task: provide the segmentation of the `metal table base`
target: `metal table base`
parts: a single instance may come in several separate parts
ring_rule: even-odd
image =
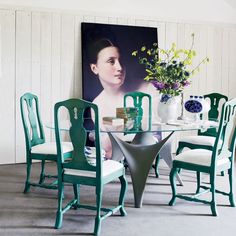
[[[175,132],[173,131],[165,138],[159,142],[154,139],[152,133],[144,132],[140,132],[136,134],[132,142],[128,143],[122,140],[115,135],[115,133],[109,132],[108,133],[112,144],[112,148],[113,152],[112,157],[113,160],[121,161],[124,155],[128,164],[131,176],[133,188],[134,196],[134,204],[136,208],[142,207],[143,194],[147,178],[151,167],[154,160],[157,156],[163,146],[172,135]]]

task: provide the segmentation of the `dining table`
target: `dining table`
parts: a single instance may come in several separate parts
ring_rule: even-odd
[[[197,122],[187,121],[182,120],[178,120],[174,122],[164,123],[157,122],[153,123],[147,127],[141,126],[137,129],[128,128],[124,126],[106,126],[101,129],[101,132],[106,133],[109,135],[112,145],[112,159],[118,161],[122,161],[123,158],[125,158],[129,168],[133,187],[134,201],[134,206],[137,208],[143,207],[142,206],[144,191],[148,175],[154,161],[157,156],[162,148],[175,132],[180,132],[198,130],[205,130],[209,128],[216,128],[219,122],[206,120],[201,120]],[[166,137],[159,141],[155,138],[157,133],[165,134]],[[122,134],[129,135],[133,135],[133,139],[128,143]],[[171,169],[172,160],[165,160]],[[177,175],[180,185],[183,185],[181,178]]]
[[[142,207],[144,191],[148,175],[155,159],[164,145],[171,137],[176,132],[181,132],[199,130],[206,130],[209,128],[218,128],[218,122],[211,120],[199,120],[198,122],[179,120],[178,121],[165,123],[157,122],[153,122],[152,124],[145,127],[145,125],[138,126],[138,128],[133,128],[132,125],[101,125],[100,132],[108,135],[111,141],[112,147],[112,159],[121,162],[125,159],[127,163],[130,172],[133,189],[134,199],[134,207],[138,208]],[[68,131],[71,123],[66,119],[60,126],[63,131]],[[158,141],[155,137],[158,133],[166,137]],[[47,128],[54,129],[54,125],[51,123],[46,125]],[[131,135],[132,139],[127,142],[125,137]],[[169,163],[170,169],[172,160],[166,160],[167,164]],[[88,128],[87,132],[91,133],[93,132],[92,128]],[[177,176],[181,185],[183,185],[181,178]]]

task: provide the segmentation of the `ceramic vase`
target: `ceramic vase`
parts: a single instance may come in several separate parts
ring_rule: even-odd
[[[180,114],[180,97],[179,97],[175,96],[177,97],[172,97],[170,98],[166,101],[165,102],[161,102],[161,98],[158,106],[158,115],[162,123],[167,123],[172,121],[176,121]]]

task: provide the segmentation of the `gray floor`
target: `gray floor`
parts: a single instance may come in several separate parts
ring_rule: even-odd
[[[112,216],[103,221],[101,235],[104,236],[138,236],[145,235],[172,236],[189,235],[193,236],[206,235],[210,236],[235,235],[236,227],[236,208],[232,208],[228,206],[228,200],[226,196],[217,195],[219,217],[211,217],[209,206],[198,203],[192,203],[177,199],[176,205],[172,207],[167,205],[171,197],[171,191],[168,178],[169,171],[165,164],[161,160],[160,167],[160,178],[156,179],[152,171],[150,173],[144,195],[143,207],[139,209],[133,207],[133,196],[129,173],[126,174],[129,181],[129,185],[125,204],[128,215],[126,217]],[[57,202],[57,198],[56,191],[34,188],[27,194],[22,193],[24,185],[25,169],[25,164],[19,164],[15,165],[4,165],[0,166],[0,235],[22,235],[26,236],[31,235],[89,235],[93,232],[94,218],[94,212],[86,210],[71,210],[65,214],[62,228],[58,230],[54,229],[54,225]],[[119,184],[116,182],[106,186],[104,193],[104,206],[110,206],[116,201],[119,190]],[[188,172],[182,172],[181,175],[185,185],[184,187],[178,187],[179,191],[188,192],[195,189],[195,176]],[[94,188],[82,187],[81,192],[81,202],[88,203],[93,202],[94,196]],[[217,185],[226,190],[228,186],[227,177],[217,176]],[[69,199],[72,195],[72,187],[66,187],[65,200]],[[39,164],[34,164],[34,178],[39,171]],[[48,168],[51,171],[55,171],[54,165],[50,162]],[[206,175],[204,181],[208,181]]]

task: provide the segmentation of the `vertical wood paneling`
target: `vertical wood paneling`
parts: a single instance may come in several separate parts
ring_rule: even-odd
[[[15,16],[14,11],[8,10],[1,10],[0,13],[0,51],[1,62],[0,67],[0,92],[0,128],[1,132],[0,139],[0,163],[4,164],[11,163],[15,163],[15,105],[16,107],[15,100]]]
[[[128,19],[127,18],[123,18],[119,17],[117,20],[117,24],[120,25],[128,25]]]
[[[108,23],[109,19],[108,17],[104,16],[96,16],[95,19],[95,23],[99,23],[104,24]]]
[[[75,17],[71,15],[62,15],[61,24],[61,98],[63,99],[67,99],[73,96],[74,87],[75,67],[74,57],[75,49],[75,30],[74,26],[75,22]]]
[[[53,14],[52,17],[52,28],[51,41],[52,41],[51,54],[52,62],[51,67],[52,65],[51,72],[51,79],[52,81],[51,86],[52,102],[52,106],[57,102],[60,100],[61,96],[60,92],[61,76],[61,15],[59,14]]]
[[[115,17],[108,17],[108,23],[111,24],[117,24],[117,18]]]
[[[195,34],[195,38],[194,49],[196,49],[200,47],[199,44],[199,35],[197,27],[193,25],[187,24],[185,24],[185,28],[184,32],[185,36],[183,40],[184,40],[184,47],[182,48],[190,49],[192,45],[192,38],[191,36],[193,32]],[[185,94],[185,98],[188,98],[190,94],[197,95],[199,94],[198,85],[199,81],[197,73],[196,75],[192,75],[190,79],[191,81],[191,85],[185,88],[187,89],[184,90]],[[193,67],[190,66],[190,69],[197,65],[197,64],[199,60],[195,58],[193,61]]]
[[[213,56],[217,55],[215,51],[221,49],[217,48],[217,49],[215,48],[216,44],[216,37],[219,36],[217,33],[216,29],[212,27],[209,27],[208,30],[208,38],[207,53],[210,59],[210,62],[207,68],[207,88],[212,88],[211,92],[212,91],[219,91],[219,88],[218,83],[215,79],[219,76],[216,75],[216,71],[218,71],[217,66],[218,62],[218,58]]]
[[[16,118],[15,122],[16,126],[16,162],[25,162],[25,143],[22,124],[21,120],[20,109],[20,97],[26,92],[30,92],[32,87],[31,80],[31,44],[32,40],[31,35],[31,12],[18,11],[16,14],[16,39],[15,37],[16,43],[16,99],[15,97],[16,105]]]
[[[236,43],[235,45],[236,39],[236,30],[232,30],[230,31],[229,46],[229,94],[228,94],[230,98],[236,97]]]
[[[81,39],[81,23],[83,19],[81,16],[76,16],[75,19],[75,42],[74,40],[75,46],[75,70],[74,93],[74,97],[78,98],[82,98],[82,61],[81,54],[82,56]]]
[[[230,67],[229,58],[229,52],[230,48],[229,39],[230,34],[228,30],[224,29],[223,28],[222,46],[223,47],[221,60],[221,88],[222,88],[221,90],[223,94],[229,94],[229,65]]]
[[[231,97],[236,97],[236,85],[235,81],[236,67],[236,27],[226,27],[215,25],[207,25],[173,22],[158,21],[132,17],[101,16],[77,14],[28,11],[0,11],[1,39],[2,50],[1,55],[2,74],[0,84],[4,91],[0,93],[0,108],[5,111],[1,116],[0,129],[11,135],[0,137],[0,156],[5,158],[0,158],[0,163],[8,163],[21,162],[25,161],[25,157],[24,152],[25,148],[23,132],[19,108],[19,99],[22,94],[29,91],[33,92],[39,96],[42,114],[42,118],[45,123],[52,121],[53,117],[53,106],[57,101],[74,97],[81,97],[82,92],[81,31],[80,22],[89,22],[156,27],[158,28],[158,46],[165,49],[171,47],[172,42],[176,42],[178,48],[188,48],[191,44],[191,33],[195,32],[195,42],[194,47],[197,52],[196,63],[207,55],[210,59],[210,63],[201,66],[200,72],[193,76],[193,82],[184,92],[186,98],[191,94],[204,94],[216,91],[221,92]],[[53,137],[54,133],[45,129],[48,140]],[[10,99],[5,99],[6,95]]]
[[[135,25],[138,26],[148,26],[149,22],[148,20],[138,19],[135,20]]]
[[[134,18],[128,18],[127,23],[129,25],[135,25],[135,21],[136,22]]]
[[[41,37],[40,39],[41,31],[41,14],[36,12],[34,13],[33,11],[32,16],[31,37],[32,41],[31,46],[32,44],[31,53],[32,58],[31,65],[31,81],[32,87],[31,89],[32,93],[36,94],[39,98],[41,101],[40,87],[41,89],[41,65],[40,67],[41,59]]]
[[[165,48],[166,30],[166,24],[162,22],[157,22],[158,39],[158,46],[161,48]]]
[[[222,29],[220,28],[216,28],[215,27],[213,36],[213,40],[211,43],[213,46],[213,53],[212,58],[214,58],[213,61],[213,79],[214,87],[215,91],[220,91],[221,93],[221,62],[222,50],[223,52],[224,48],[222,48]]]
[[[177,32],[178,28],[178,24],[176,23],[166,23],[166,30],[165,34],[166,32],[165,41],[165,48],[163,49],[169,49],[172,45],[173,42],[177,43],[177,36],[178,36]]]
[[[95,20],[95,16],[89,15],[84,15],[83,18],[83,22],[97,22]]]
[[[197,62],[198,62],[208,56],[207,51],[207,28],[205,27],[200,27],[199,25],[198,35],[199,33],[198,41],[196,42]],[[206,63],[201,65],[200,70],[201,71],[197,72],[197,76],[199,80],[198,87],[199,91],[201,91],[201,94],[206,94],[208,93],[207,88],[207,69],[208,63]]]
[[[50,122],[52,120],[53,112],[53,108],[51,103],[52,101],[52,14],[50,13],[41,13],[40,16],[40,33],[41,31],[40,38],[41,46],[40,55],[41,60],[40,63],[40,71],[41,79],[40,88],[41,94],[40,98],[42,122],[46,123]],[[47,141],[50,137],[50,133],[52,133],[47,129],[45,129],[45,134]]]

